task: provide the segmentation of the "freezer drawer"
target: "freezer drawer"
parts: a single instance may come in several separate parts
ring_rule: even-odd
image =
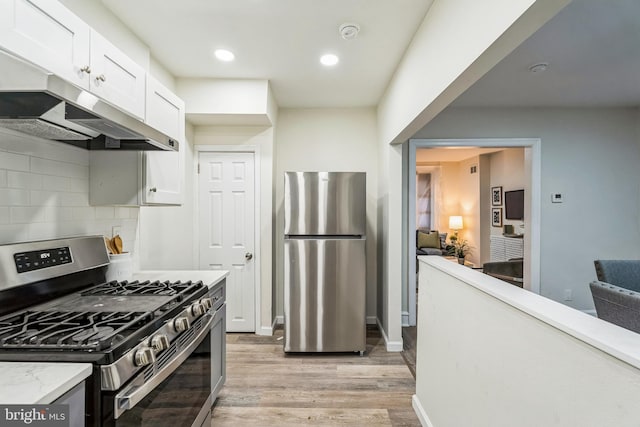
[[[284,246],[285,271],[284,276],[284,306],[285,330],[284,351],[289,352],[329,352],[366,351],[365,291],[366,287],[365,239],[285,239]]]
[[[362,172],[285,172],[285,191],[284,198],[285,220],[284,235],[366,235],[366,174]]]

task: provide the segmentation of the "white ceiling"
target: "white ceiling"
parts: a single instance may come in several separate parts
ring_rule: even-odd
[[[104,4],[130,28],[150,49],[152,54],[176,77],[191,77],[269,79],[279,107],[341,107],[376,106],[400,59],[433,0],[218,0],[213,1],[201,0],[102,0]],[[362,28],[356,40],[345,41],[339,36],[338,28],[344,22],[355,22]],[[235,52],[236,61],[222,64],[211,55],[215,48],[225,48]],[[340,56],[340,63],[331,69],[319,65],[319,57],[328,51]]]
[[[574,0],[569,5],[476,83],[451,105],[459,107],[500,106],[516,107],[522,106],[591,107],[635,107],[640,105],[640,0]],[[530,73],[527,68],[538,62],[549,62],[548,70],[541,73]]]

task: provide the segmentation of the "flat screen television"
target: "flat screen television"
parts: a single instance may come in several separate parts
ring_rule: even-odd
[[[515,190],[513,191],[504,191],[505,207],[505,219],[516,220],[524,220],[524,190]]]

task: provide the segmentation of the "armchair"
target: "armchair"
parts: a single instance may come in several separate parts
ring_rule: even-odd
[[[487,274],[521,288],[523,287],[523,258],[515,258],[507,261],[493,262],[484,263],[483,268],[483,273]]]
[[[637,292],[640,292],[640,260],[595,260],[594,263],[598,281],[609,283],[619,287]]]
[[[590,283],[590,287],[598,318],[609,322],[640,334],[640,293],[604,282],[600,281],[595,281]]]

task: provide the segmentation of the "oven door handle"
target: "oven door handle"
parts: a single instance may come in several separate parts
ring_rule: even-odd
[[[128,410],[134,407],[156,387],[172,374],[190,355],[209,333],[213,322],[218,312],[217,310],[213,316],[209,316],[209,319],[193,341],[177,355],[164,367],[158,372],[147,382],[140,385],[134,379],[133,383],[116,396],[114,400],[114,415],[116,419]]]

